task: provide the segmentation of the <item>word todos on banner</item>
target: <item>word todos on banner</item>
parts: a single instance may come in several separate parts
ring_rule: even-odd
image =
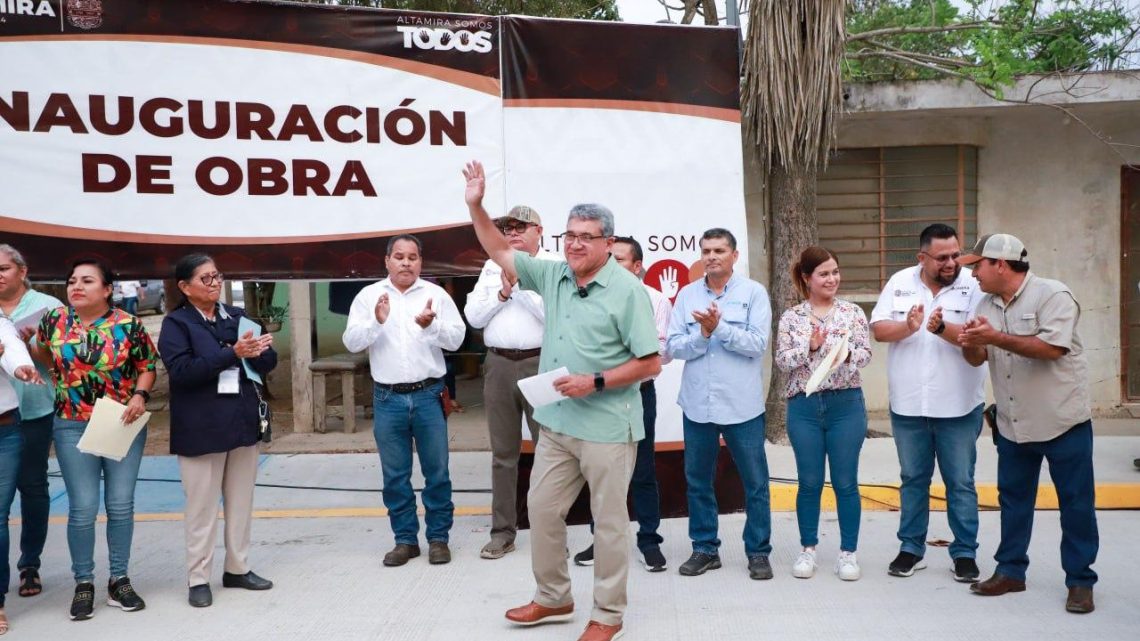
[[[465,30],[454,31],[446,28],[435,28],[400,26],[396,30],[404,36],[403,43],[405,48],[416,48],[444,51],[453,49],[462,52],[488,53],[492,48],[491,34],[486,31],[473,32]]]

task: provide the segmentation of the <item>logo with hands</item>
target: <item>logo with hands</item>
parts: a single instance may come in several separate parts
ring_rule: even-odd
[[[657,287],[665,296],[671,299],[675,297],[679,290],[677,279],[677,271],[675,267],[667,267],[661,273]]]
[[[672,259],[665,259],[656,262],[647,269],[644,280],[646,284],[661,291],[663,295],[672,302],[682,287],[689,283],[689,267],[680,262]]]

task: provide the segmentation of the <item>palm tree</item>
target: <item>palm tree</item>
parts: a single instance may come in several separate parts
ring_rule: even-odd
[[[772,334],[773,338],[781,311],[799,301],[791,280],[784,274],[803,248],[817,242],[816,179],[835,141],[837,123],[842,111],[842,65],[846,37],[845,20],[846,0],[752,0],[744,56],[744,75],[742,85],[742,116],[747,144],[753,144],[768,180],[770,291],[774,308]],[[768,398],[767,417],[768,440],[786,441],[784,375],[774,369]]]

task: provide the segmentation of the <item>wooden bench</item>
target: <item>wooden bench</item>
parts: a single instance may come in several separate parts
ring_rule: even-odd
[[[356,354],[340,354],[315,360],[309,367],[313,377],[314,430],[319,433],[325,433],[327,429],[327,417],[342,417],[345,433],[353,433],[356,429],[356,376],[362,376],[371,381],[367,351]],[[340,407],[328,407],[326,376],[331,374],[340,376],[341,390]],[[363,403],[366,417],[370,415],[371,405],[367,401]],[[364,391],[371,392],[370,386],[362,385]]]

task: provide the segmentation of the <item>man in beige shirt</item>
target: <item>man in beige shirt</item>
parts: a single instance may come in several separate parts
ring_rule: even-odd
[[[1077,329],[1080,308],[1068,287],[1058,281],[1040,278],[1029,271],[1028,254],[1020,240],[1010,234],[993,234],[981,237],[970,252],[961,256],[959,263],[972,266],[981,290],[986,294],[958,337],[966,360],[976,367],[988,361],[997,411],[995,441],[998,453],[998,484],[1001,515],[1001,540],[995,555],[997,565],[993,577],[971,585],[971,591],[986,597],[1024,591],[1029,545],[1042,460],[1047,460],[1059,501],[1062,533],[1061,556],[1068,589],[1067,612],[1091,613],[1097,575],[1091,568],[1099,550],[1092,455],[1093,440],[1086,359]]]

